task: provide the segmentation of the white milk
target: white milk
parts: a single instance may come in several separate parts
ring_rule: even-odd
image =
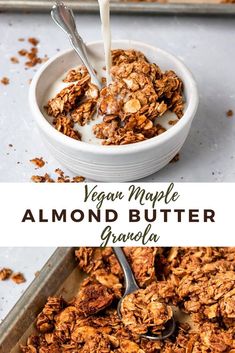
[[[100,14],[102,26],[102,30],[104,46],[105,60],[106,71],[106,75],[107,85],[111,82],[111,78],[110,71],[112,63],[111,54],[111,38],[110,17],[110,5],[109,0],[98,0],[100,9]]]

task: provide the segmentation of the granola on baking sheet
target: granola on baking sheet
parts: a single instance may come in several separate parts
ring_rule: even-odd
[[[124,291],[124,283],[121,269],[111,248],[81,248],[75,251],[78,262],[78,267],[88,274],[82,282],[77,296],[69,302],[65,302],[62,297],[50,297],[36,320],[37,333],[28,338],[26,345],[21,346],[21,353],[92,353],[216,353],[235,353],[235,311],[234,298],[235,248],[140,248],[124,248],[125,253],[141,288],[133,297],[134,301],[127,300],[124,306],[129,316],[124,311],[122,322],[117,313],[117,304]],[[175,332],[171,337],[163,341],[150,341],[142,338],[138,335],[145,331],[147,325],[160,330],[172,315],[172,306],[183,312],[189,320],[177,323]],[[143,269],[139,269],[142,261]],[[132,322],[127,324],[126,319]]]
[[[163,72],[157,65],[149,62],[142,52],[131,50],[124,50],[118,49],[112,51],[112,61],[113,65],[111,69],[112,82],[99,91],[97,87],[90,82],[90,77],[87,69],[83,66],[69,71],[63,81],[68,84],[54,98],[50,99],[45,107],[48,115],[54,118],[53,124],[57,130],[68,136],[76,138],[67,133],[62,129],[58,129],[58,121],[62,115],[67,124],[72,124],[71,129],[75,133],[74,123],[83,126],[94,120],[98,117],[102,117],[102,121],[93,126],[93,133],[97,139],[101,139],[103,145],[121,145],[133,143],[146,140],[164,133],[167,130],[161,124],[161,117],[168,111],[175,113],[177,119],[174,119],[174,124],[168,123],[173,126],[183,115],[184,104],[183,91],[183,83],[173,70]],[[79,133],[79,139],[83,140]]]
[[[173,316],[173,312],[172,307],[161,301],[157,289],[157,287],[153,284],[144,289],[141,289],[128,295],[122,300],[121,307],[122,320],[125,326],[132,332],[139,335],[148,333],[149,331],[155,334],[157,334],[164,330],[167,323]]]

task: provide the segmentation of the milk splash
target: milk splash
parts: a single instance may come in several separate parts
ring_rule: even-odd
[[[111,78],[110,71],[112,63],[111,52],[111,39],[110,18],[110,4],[109,0],[98,0],[99,4],[101,21],[102,26],[102,30],[104,46],[105,60],[106,71],[106,75],[107,85],[111,82]]]

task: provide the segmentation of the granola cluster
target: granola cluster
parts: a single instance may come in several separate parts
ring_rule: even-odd
[[[209,320],[213,322],[217,322],[229,328],[235,319],[235,252],[234,248],[173,248],[168,259],[169,262],[166,268],[167,272],[169,271],[168,276],[173,283],[175,283],[178,301],[183,308],[185,312],[191,314],[192,319],[197,323],[203,322]]]
[[[88,123],[92,118],[96,111],[97,100],[99,95],[98,88],[90,82],[90,77],[86,68],[82,66],[75,70],[70,70],[63,81],[68,84],[68,85],[53,98],[49,100],[46,109],[48,115],[53,117],[53,124],[56,129],[67,136],[77,140],[81,140],[81,135],[75,127],[76,123],[82,126]]]
[[[235,248],[123,248],[141,289],[137,294],[122,304],[128,312],[133,311],[133,321],[130,325],[125,322],[125,312],[123,312],[123,321],[119,318],[116,310],[118,302],[124,291],[123,275],[119,264],[110,248],[103,249],[95,248],[80,248],[76,253],[79,268],[89,275],[83,281],[76,297],[69,302],[65,302],[62,297],[50,297],[42,311],[38,316],[36,322],[37,333],[29,337],[25,346],[21,346],[21,353],[88,353],[92,352],[103,353],[235,353],[234,281],[235,259]],[[177,306],[178,310],[187,313],[188,322],[177,322],[176,329],[173,336],[163,341],[152,341],[141,338],[139,334],[145,331],[146,318],[149,320],[147,325],[158,330],[163,326],[172,315],[172,305]],[[139,315],[143,308],[143,316]],[[214,304],[218,310],[213,310]]]
[[[160,334],[164,330],[167,323],[173,316],[173,312],[172,307],[160,301],[158,293],[157,287],[153,284],[144,289],[141,289],[130,294],[124,297],[121,303],[121,308],[122,320],[125,326],[132,332],[139,335],[146,334],[150,332],[153,334]]]
[[[77,69],[70,70],[64,80],[67,86],[53,98],[48,101],[46,108],[47,114],[54,118],[53,123],[56,129],[66,135],[78,140],[82,140],[82,136],[78,131],[76,124],[83,126],[99,116],[102,116],[102,122],[93,126],[93,132],[97,139],[102,139],[102,144],[109,145],[120,145],[132,143],[145,140],[164,133],[167,130],[160,124],[161,118],[167,111],[171,111],[175,113],[177,118],[168,125],[174,125],[183,115],[184,104],[183,93],[183,84],[179,77],[172,71],[163,72],[156,64],[149,63],[143,53],[133,50],[112,50],[112,61],[113,65],[111,69],[112,82],[99,91],[97,87],[90,82],[90,77],[85,67],[82,66]]]
[[[169,110],[175,112],[178,118],[182,118],[184,104],[182,90],[182,82],[173,71],[162,72],[160,68],[155,64],[150,64],[142,53],[132,50],[113,50],[112,55],[113,66],[111,72],[113,80],[110,85],[102,89],[100,93],[99,110],[103,117],[103,123],[95,125],[94,130],[96,137],[103,139],[105,144],[110,144],[121,145],[145,140],[154,137],[166,131],[159,123],[161,117]]]

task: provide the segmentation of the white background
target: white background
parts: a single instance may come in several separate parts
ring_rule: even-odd
[[[2,200],[0,207],[1,228],[4,229],[4,235],[0,237],[0,246],[86,246],[100,246],[101,242],[100,235],[106,225],[105,222],[100,223],[94,222],[88,223],[87,219],[79,223],[75,223],[68,219],[67,223],[55,222],[41,223],[21,222],[26,209],[31,209],[37,221],[38,219],[38,210],[43,208],[45,217],[50,220],[51,209],[54,208],[60,211],[65,208],[69,212],[75,209],[82,209],[86,215],[88,208],[96,210],[96,202],[91,201],[84,203],[85,184],[19,184],[0,184],[0,192]],[[180,194],[180,198],[176,202],[165,205],[163,201],[156,204],[156,208],[186,209],[200,209],[200,214],[205,209],[215,209],[215,223],[189,223],[187,218],[181,223],[177,223],[175,216],[170,217],[169,222],[157,221],[152,224],[152,231],[161,237],[158,243],[148,243],[147,246],[192,246],[196,245],[209,246],[234,245],[234,214],[233,201],[235,197],[235,189],[234,184],[224,183],[213,184],[201,183],[179,183],[174,185],[174,190]],[[151,209],[151,203],[147,202],[145,206],[140,206],[137,201],[127,202],[129,184],[98,184],[97,191],[111,192],[122,191],[126,196],[123,200],[114,202],[104,201],[101,212],[107,208],[113,208],[119,212],[119,220],[110,224],[115,234],[143,231],[148,224],[144,219],[137,223],[128,223],[128,208]],[[170,184],[159,183],[153,184],[134,184],[144,188],[149,192],[155,193],[156,191],[167,190]],[[141,245],[143,244],[129,241],[125,245]],[[89,191],[97,184],[87,184]],[[124,245],[123,241],[114,245]]]

